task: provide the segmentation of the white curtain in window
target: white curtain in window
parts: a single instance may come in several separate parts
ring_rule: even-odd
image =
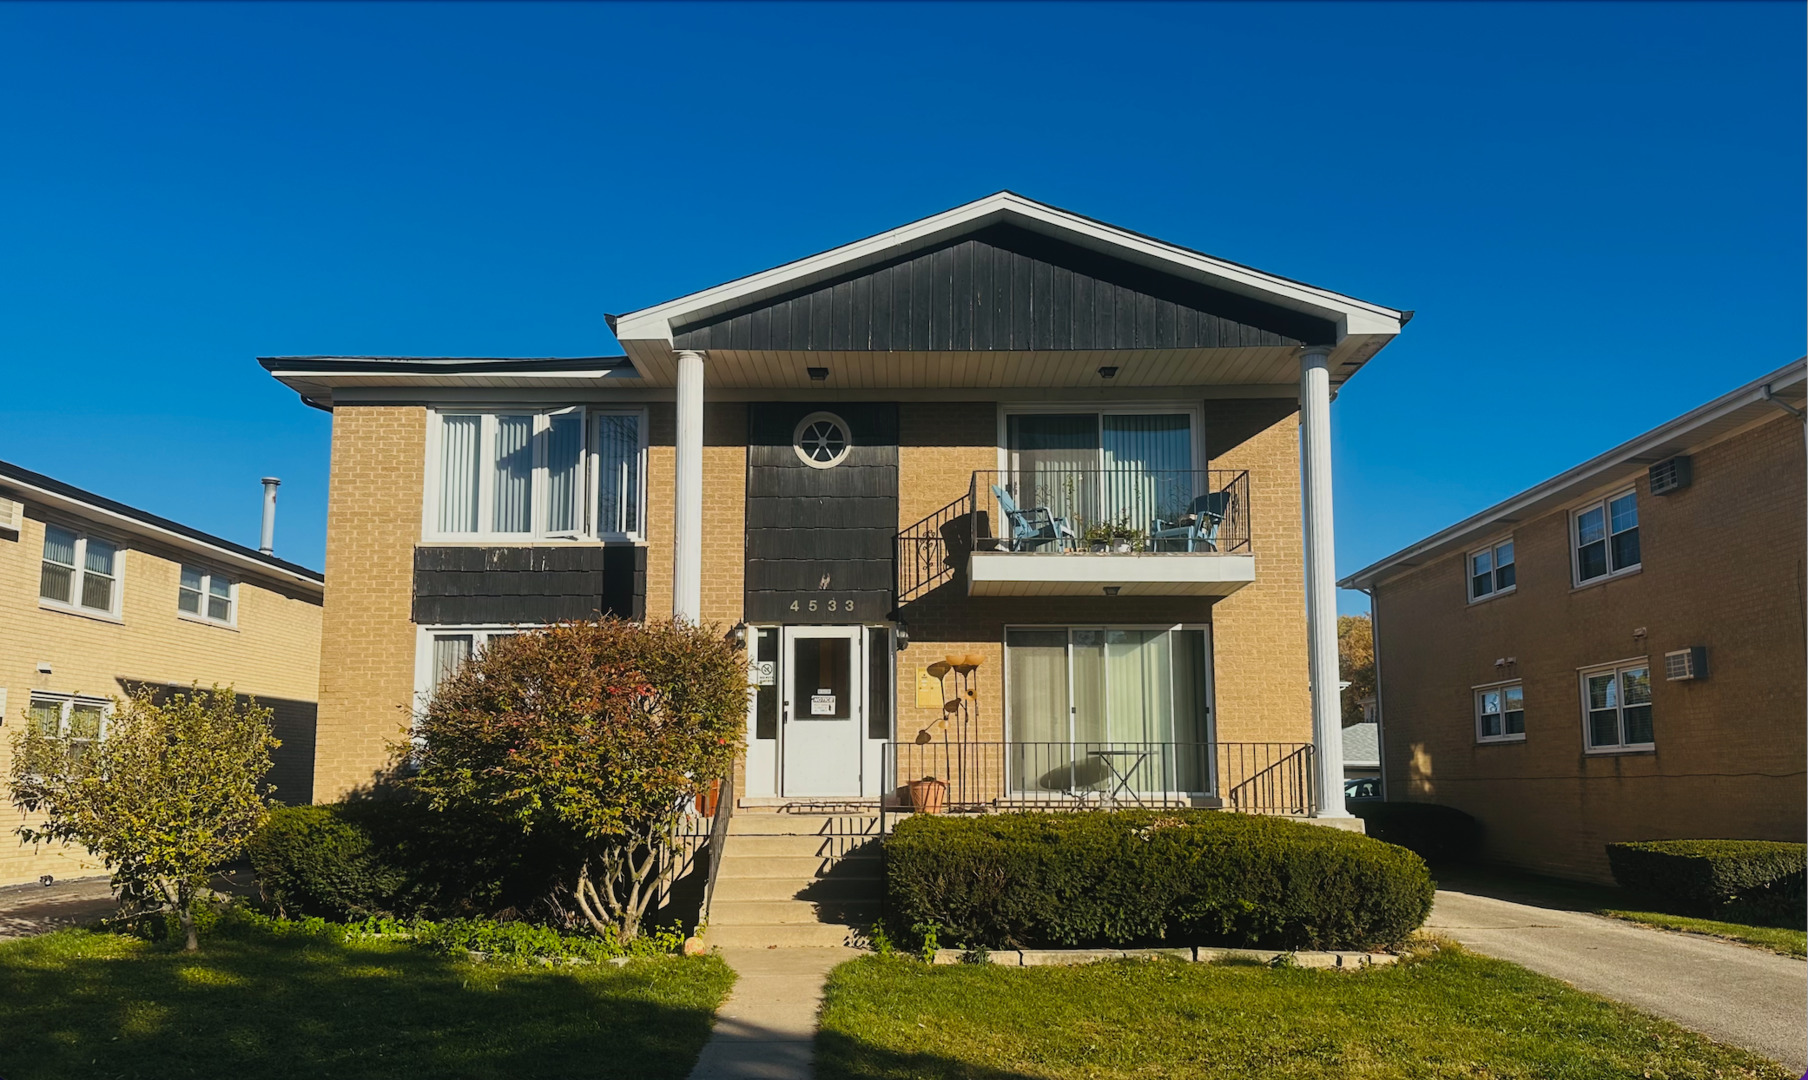
[[[638,518],[639,453],[639,418],[634,415],[601,415],[596,418],[598,530],[604,533],[637,533],[641,530]]]
[[[1091,413],[1070,414],[1024,414],[1008,416],[1007,435],[1011,452],[1011,478],[1017,489],[1009,493],[1020,508],[1048,507],[1056,516],[1080,523],[1080,527],[1095,520],[1093,480],[1099,466],[1098,415]]]
[[[1185,413],[1137,415],[1103,415],[1101,441],[1104,474],[1102,499],[1106,516],[1112,520],[1125,519],[1134,529],[1147,530],[1155,519],[1172,522],[1186,512],[1197,493],[1193,489],[1190,419]]]
[[[1074,786],[1071,771],[1073,757],[1068,742],[1067,632],[1063,630],[1014,630],[1007,632],[1009,703],[1014,745],[1011,771],[1017,791],[1028,793],[1051,790],[1064,791]]]
[[[532,530],[533,431],[534,417],[530,415],[503,415],[496,418],[493,533],[524,533]]]
[[[470,656],[473,650],[473,635],[436,635],[433,639],[431,685],[434,689],[446,678],[455,673]]]
[[[1170,780],[1164,789],[1180,791],[1201,791],[1206,789],[1206,767],[1209,761],[1208,692],[1206,633],[1203,629],[1173,631],[1172,636],[1173,691],[1172,738],[1176,744],[1159,773]]]
[[[466,414],[442,416],[438,530],[443,533],[473,533],[478,531],[479,460],[482,416]]]
[[[583,455],[583,421],[580,413],[558,413],[551,417],[547,434],[548,484],[548,532],[566,533],[579,531],[581,517],[579,504]]]

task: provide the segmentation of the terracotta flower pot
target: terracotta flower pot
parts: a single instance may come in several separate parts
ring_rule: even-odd
[[[907,785],[912,806],[917,813],[938,814],[944,812],[948,785],[944,782],[928,776],[920,780],[912,781]]]

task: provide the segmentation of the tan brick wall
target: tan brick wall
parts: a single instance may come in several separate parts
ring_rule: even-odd
[[[1389,798],[1452,804],[1483,820],[1486,857],[1554,875],[1609,881],[1603,845],[1613,841],[1672,838],[1751,838],[1801,841],[1805,827],[1804,523],[1804,455],[1800,425],[1782,417],[1695,455],[1693,486],[1675,494],[1653,498],[1642,475],[1637,481],[1642,569],[1629,576],[1572,590],[1567,512],[1552,513],[1513,526],[1518,590],[1477,604],[1466,603],[1463,554],[1451,555],[1380,586],[1378,617]],[[1645,656],[1652,663],[1655,752],[1609,756],[1585,754],[1578,667]],[[1523,743],[1477,744],[1470,687],[1518,675],[1526,690],[1526,739]],[[1666,682],[1661,675],[1662,653],[1692,645],[1707,645],[1711,677],[1701,682]],[[1495,661],[1515,657],[1516,667],[1497,670]]]
[[[40,607],[38,600],[45,525],[36,506],[28,505],[28,515],[16,540],[0,532],[0,687],[7,689],[5,716],[0,719],[0,778],[10,764],[12,736],[20,731],[32,691],[122,697],[131,683],[226,685],[277,704],[314,702],[317,692],[321,607],[304,593],[272,582],[239,581],[237,626],[229,628],[181,618],[177,608],[182,553],[113,533],[108,538],[122,543],[120,620],[110,621]],[[21,843],[14,832],[23,817],[0,799],[0,885],[32,881],[45,874],[67,879],[105,871],[80,851],[59,846],[34,849]],[[81,522],[59,516],[56,523],[80,529]],[[38,673],[40,662],[50,664],[51,674]]]
[[[331,801],[370,784],[391,762],[390,746],[405,737],[414,682],[415,634],[410,618],[413,588],[413,549],[422,532],[426,411],[420,406],[342,406],[334,411],[325,569],[327,584],[322,635],[315,787],[315,801]]]

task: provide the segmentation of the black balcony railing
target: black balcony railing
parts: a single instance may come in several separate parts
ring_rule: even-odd
[[[1215,470],[1081,469],[1040,466],[1010,470],[976,472],[972,479],[971,550],[1023,553],[1124,552],[1167,553],[1245,553],[1252,546],[1248,471]]]
[[[1211,805],[1252,813],[1304,816],[1315,810],[1311,743],[1126,741],[968,741],[888,742],[883,753],[883,807],[889,812],[923,809],[922,800],[934,800],[947,812],[975,812],[1014,808],[1071,809]]]
[[[973,503],[970,495],[963,496],[900,531],[896,538],[895,556],[898,576],[897,604],[907,603],[952,579],[969,549]]]

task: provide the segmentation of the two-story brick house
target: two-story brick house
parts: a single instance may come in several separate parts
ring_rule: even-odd
[[[1609,881],[1605,843],[1678,837],[1803,840],[1808,666],[1805,638],[1804,365],[1800,359],[1350,576],[1341,584],[1369,592],[1373,603],[1386,796],[1456,806],[1483,822],[1485,857],[1561,877]]]
[[[313,737],[324,582],[318,572],[140,510],[23,468],[0,461],[0,776],[6,775],[13,734],[29,723],[102,738],[114,701],[141,689],[230,686],[273,710],[272,726],[281,742],[268,780],[282,802],[312,802]],[[104,872],[85,852],[62,845],[23,845],[13,832],[23,819],[11,805],[0,801],[0,886]],[[266,521],[275,501],[267,487]]]
[[[608,320],[626,355],[585,359],[264,358],[268,371],[334,417],[316,795],[326,799],[372,782],[436,676],[499,633],[599,613],[679,617],[716,625],[745,639],[753,672],[740,796],[746,803],[870,801],[932,771],[968,803],[1133,794],[1307,812],[1317,767],[1340,789],[1328,444],[1330,394],[1397,334],[1410,315],[1230,263],[1004,193],[796,262]]]

